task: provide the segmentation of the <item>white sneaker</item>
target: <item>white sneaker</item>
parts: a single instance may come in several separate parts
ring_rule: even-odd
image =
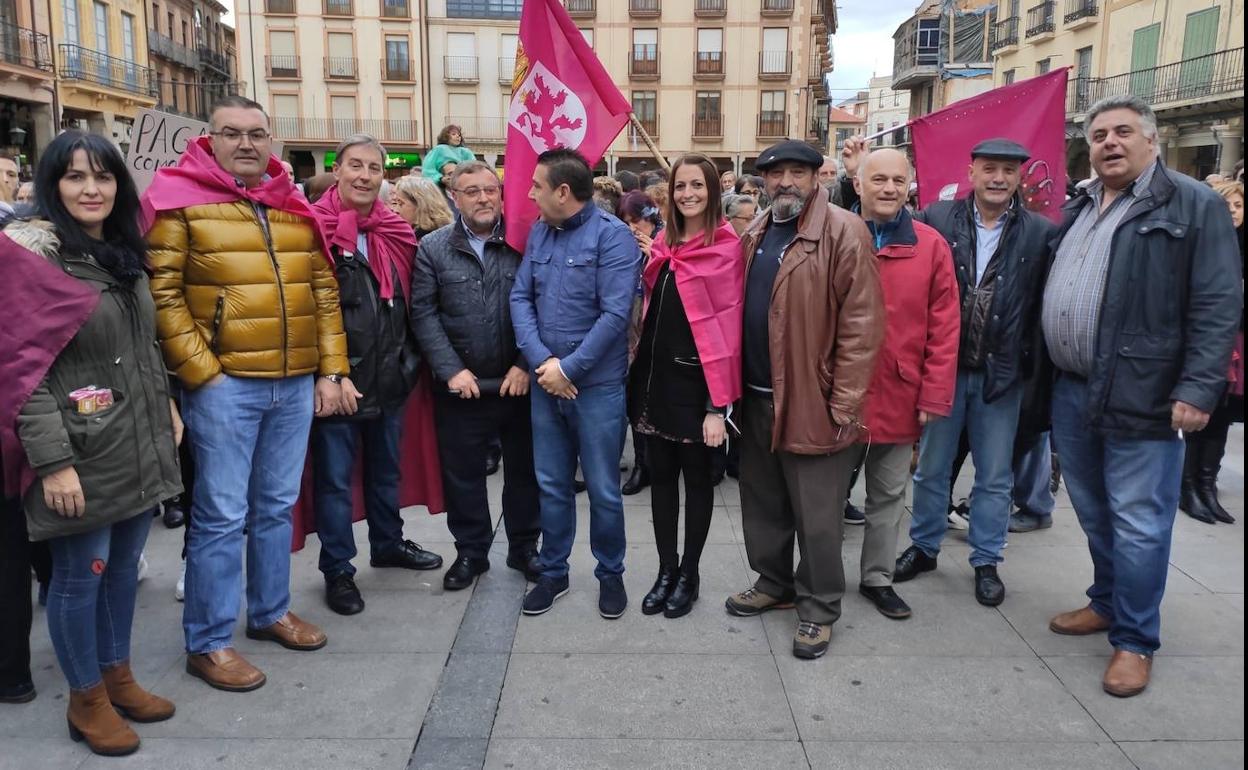
[[[137,581],[142,582],[148,574],[149,566],[145,556],[145,552],[141,552],[138,562],[138,568]]]
[[[948,514],[948,525],[949,529],[961,531],[969,531],[969,519],[962,514],[956,511],[950,511]]]
[[[185,594],[185,585],[186,565],[183,561],[180,574],[175,586],[174,595],[175,600],[183,603]]]

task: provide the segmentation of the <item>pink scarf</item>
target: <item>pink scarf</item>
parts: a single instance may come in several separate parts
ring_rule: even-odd
[[[671,261],[677,288],[689,322],[713,404],[718,407],[728,406],[742,396],[741,356],[744,285],[744,265],[738,236],[729,224],[725,223],[714,233],[713,244],[704,247],[701,237],[670,247],[664,238],[656,240],[652,246],[650,259],[644,269],[645,302],[647,306],[663,265]]]
[[[368,263],[378,282],[381,300],[394,299],[393,275],[397,272],[403,299],[409,298],[411,279],[417,241],[412,227],[378,199],[367,216],[361,219],[354,209],[344,206],[335,184],[312,206],[325,240],[329,246],[338,246],[342,251],[354,253],[358,248],[358,236],[362,231],[366,237]],[[332,249],[328,249],[327,256],[332,261]]]
[[[247,200],[277,210],[314,220],[316,216],[307,200],[294,184],[276,157],[269,156],[265,179],[259,186],[248,188],[218,164],[212,152],[210,136],[201,136],[191,142],[180,158],[177,166],[161,168],[142,197],[141,225],[144,232],[149,230],[158,213],[191,206]]]

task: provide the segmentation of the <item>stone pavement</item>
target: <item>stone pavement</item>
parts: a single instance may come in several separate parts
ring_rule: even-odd
[[[1091,570],[1084,539],[1063,492],[1052,530],[1011,536],[1002,575],[1009,593],[1001,608],[987,609],[974,602],[965,540],[953,533],[938,570],[898,589],[916,610],[908,622],[886,620],[855,592],[861,529],[849,528],[845,550],[848,591],[828,656],[815,662],[798,661],[789,653],[795,617],[791,610],[745,620],[724,613],[723,598],[749,585],[736,484],[725,480],[703,560],[701,601],[686,618],[644,617],[637,608],[657,569],[646,493],[627,499],[629,612],[617,622],[598,618],[583,495],[569,594],[543,617],[517,617],[524,581],[503,565],[505,543],[496,543],[493,568],[472,592],[443,593],[439,575],[370,569],[366,556],[356,561],[367,610],[354,618],[335,617],[323,605],[315,539],[293,560],[293,610],[327,629],[330,645],[318,653],[295,653],[237,635],[239,649],[268,673],[268,685],[251,694],[213,691],[183,672],[181,608],[172,598],[182,534],[154,526],[148,549],[151,571],[141,588],[132,661],[141,682],[178,703],[178,715],[166,723],[135,726],[144,741],[139,753],[123,760],[96,757],[67,738],[64,717],[66,687],[53,658],[42,612],[36,614],[33,644],[37,700],[29,705],[0,707],[0,769],[9,770],[123,768],[518,768],[1076,768],[1242,768],[1244,764],[1244,525],[1206,526],[1179,514],[1153,684],[1143,696],[1118,701],[1098,686],[1108,651],[1104,637],[1062,638],[1046,630],[1051,614],[1081,605]],[[1222,476],[1223,500],[1243,522],[1243,431],[1236,427]],[[409,510],[407,536],[451,559],[454,547],[440,518]],[[492,506],[498,509],[501,479],[491,479]],[[366,555],[366,535],[362,524],[355,531]]]

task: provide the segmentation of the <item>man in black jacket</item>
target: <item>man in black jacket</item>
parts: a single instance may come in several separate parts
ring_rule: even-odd
[[[941,543],[947,530],[951,471],[963,429],[968,435],[975,472],[970,511],[970,563],[975,571],[975,597],[982,605],[993,606],[1002,603],[1006,591],[995,566],[1002,561],[1012,502],[1012,455],[1023,390],[1025,352],[1032,338],[1052,228],[1048,220],[1025,209],[1017,193],[1023,163],[1030,157],[1026,149],[1011,140],[997,138],[979,143],[973,150],[968,174],[974,193],[960,200],[936,202],[914,217],[938,230],[951,246],[962,312],[957,386],[952,414],[925,426],[914,483],[914,501],[910,535],[913,544],[897,559],[894,580],[901,583],[936,568]]]
[[[1092,107],[1084,124],[1096,180],[1069,202],[1043,298],[1042,323],[1045,345],[1058,372],[1052,403],[1053,437],[1071,500],[1087,537],[1094,567],[1089,606],[1054,617],[1049,628],[1059,634],[1080,635],[1107,631],[1114,652],[1103,678],[1103,688],[1113,696],[1128,697],[1143,691],[1150,680],[1152,655],[1159,646],[1159,608],[1164,592],[1183,461],[1183,434],[1202,430],[1223,395],[1233,343],[1243,305],[1241,255],[1226,205],[1214,191],[1186,176],[1168,171],[1157,159],[1157,127],[1153,109],[1133,95],[1107,98]]]
[[[449,183],[458,211],[454,222],[426,236],[420,243],[413,276],[411,325],[435,377],[435,418],[449,528],[456,541],[458,557],[442,580],[447,591],[470,587],[475,577],[489,569],[488,552],[494,537],[487,497],[486,460],[490,442],[501,435],[504,473],[503,516],[509,542],[507,565],[535,580],[539,573],[536,544],[540,533],[539,494],[534,468],[529,393],[530,377],[517,347],[511,319],[509,298],[521,257],[504,239],[501,184],[493,167],[475,160],[458,166]]]

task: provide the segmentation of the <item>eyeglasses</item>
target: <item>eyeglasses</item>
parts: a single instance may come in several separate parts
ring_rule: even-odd
[[[263,129],[256,129],[246,132],[242,132],[232,129],[224,129],[220,131],[210,132],[210,135],[217,137],[230,144],[238,144],[245,136],[253,146],[259,144],[266,142],[271,136],[269,132]]]
[[[489,186],[477,186],[460,189],[454,189],[454,192],[469,198],[475,198],[484,193],[488,197],[493,197],[499,194],[501,187],[497,185],[491,185]]]

